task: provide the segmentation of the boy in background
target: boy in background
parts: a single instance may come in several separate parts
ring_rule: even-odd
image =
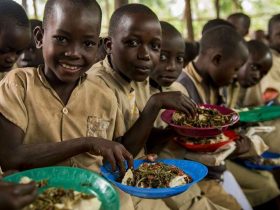
[[[26,49],[24,49],[22,53],[19,57],[16,64],[18,65],[16,66],[20,68],[29,67],[37,67],[42,64],[44,63],[42,52],[42,49],[37,49],[33,32],[36,27],[38,26],[42,27],[42,21],[34,19],[32,19],[30,20],[31,32],[31,36],[32,34],[31,40],[29,44]]]
[[[245,42],[242,38],[232,27],[226,26],[218,26],[208,30],[204,33],[200,42],[200,51],[196,60],[188,65],[183,71],[177,81],[173,86],[192,98],[197,104],[222,104],[223,102],[222,98],[219,93],[219,88],[230,84],[237,71],[245,62],[248,56],[248,50]],[[213,202],[226,207],[231,205],[231,209],[239,209],[241,208],[233,198],[226,192],[224,190],[218,180],[223,179],[222,175],[226,168],[222,160],[219,165],[213,165],[205,160],[205,164],[209,166],[208,180],[203,181],[198,184],[205,193],[206,197],[210,198]],[[249,151],[249,141],[245,138],[241,138],[237,143],[235,151],[231,155],[237,155]],[[192,158],[183,151],[180,152],[176,144],[171,144],[168,149],[164,151],[167,155],[178,157],[185,157]]]
[[[1,0],[0,3],[0,80],[3,79],[7,72],[12,69],[19,56],[27,46],[29,44],[31,35],[30,31],[30,27],[28,18],[24,10],[20,5],[13,1],[9,0]]]
[[[238,33],[243,37],[247,36],[248,35],[251,22],[250,17],[247,15],[243,13],[232,13],[234,14],[229,15],[227,19],[230,23],[234,25]]]

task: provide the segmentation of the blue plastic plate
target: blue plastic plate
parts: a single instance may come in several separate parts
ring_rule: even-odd
[[[10,175],[4,178],[5,181],[18,183],[23,176],[26,176],[30,178],[35,181],[38,181],[46,179],[48,180],[48,185],[39,189],[39,193],[51,187],[58,187],[66,189],[72,189],[81,192],[89,194],[94,194],[102,203],[101,209],[104,210],[110,209],[111,210],[119,210],[119,198],[118,194],[109,182],[99,175],[91,171],[79,168],[66,167],[61,166],[51,167],[39,168],[25,171]]]
[[[244,161],[244,165],[248,167],[249,168],[259,170],[269,170],[280,169],[280,165],[261,165],[254,163],[250,161]],[[276,158],[280,158],[280,154],[276,153],[268,152],[264,152],[262,155],[263,158],[268,159]]]
[[[191,176],[193,180],[191,183],[184,185],[176,187],[170,188],[141,188],[124,185],[114,180],[118,178],[119,174],[111,171],[109,164],[105,164],[101,169],[102,175],[119,188],[124,191],[131,195],[143,198],[153,199],[158,198],[164,198],[173,196],[181,193],[187,190],[189,187],[203,179],[208,173],[207,167],[200,163],[192,161],[184,160],[180,160],[162,159],[157,162],[162,162],[169,165],[173,165],[183,170],[187,174]],[[134,160],[134,168],[138,168],[140,164],[148,161],[141,160]]]

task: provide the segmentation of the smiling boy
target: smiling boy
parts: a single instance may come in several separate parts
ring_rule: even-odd
[[[97,171],[101,160],[100,155],[105,157],[115,168],[116,164],[123,165],[123,160],[128,160],[130,165],[132,164],[132,157],[122,145],[102,138],[112,139],[115,125],[116,113],[116,102],[112,96],[98,86],[88,80],[85,72],[89,69],[95,59],[101,24],[101,9],[95,0],[49,0],[46,4],[43,22],[43,28],[38,27],[35,29],[36,45],[43,50],[45,65],[35,68],[14,69],[0,82],[0,155],[0,164],[4,170],[13,169],[21,170],[38,167],[49,166],[59,164],[82,167]],[[77,15],[73,20],[73,13]]]

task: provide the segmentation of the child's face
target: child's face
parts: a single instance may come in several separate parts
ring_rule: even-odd
[[[67,1],[62,1],[54,7],[54,10],[47,23],[43,32],[37,28],[37,46],[41,46],[43,49],[43,53],[45,64],[45,74],[49,80],[57,81],[57,79],[65,83],[71,83],[75,82],[91,67],[95,60],[98,44],[100,29],[100,19],[96,13],[91,8],[77,7],[71,4],[67,4]]]
[[[162,45],[160,57],[160,60],[157,66],[151,72],[150,77],[154,80],[161,86],[170,86],[179,76],[184,66],[184,56],[185,46],[184,42],[182,38],[178,36],[174,37],[170,37],[163,35],[162,38]]]
[[[256,54],[250,54],[250,55],[246,63],[242,66],[238,72],[238,81],[242,87],[247,88],[255,85],[267,74],[270,69],[272,65],[272,59],[271,54],[267,53],[266,55],[262,57]]]
[[[269,35],[269,39],[270,45],[271,47],[279,52],[280,52],[280,22],[276,22],[273,24],[271,29],[272,29],[270,34]]]
[[[20,67],[35,67],[39,66],[39,65],[44,63],[42,51],[41,47],[39,50],[38,48],[37,50],[36,45],[33,35],[31,41],[29,45],[23,52],[19,57],[17,62],[17,66]]]
[[[30,41],[30,29],[28,28],[17,26],[14,24],[9,24],[11,25],[4,28],[1,28],[0,37],[0,72],[6,72],[12,69],[13,66],[24,49],[26,48]]]
[[[116,30],[116,34],[114,34],[111,38],[106,40],[105,43],[107,50],[110,54],[111,61],[114,69],[122,73],[128,80],[139,81],[144,81],[148,76],[151,70],[155,68],[159,61],[161,42],[161,30],[160,23],[153,18],[144,14],[127,14],[123,19],[121,23]]]

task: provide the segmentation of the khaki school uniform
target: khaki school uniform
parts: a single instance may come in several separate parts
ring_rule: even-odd
[[[250,203],[253,207],[264,203],[276,197],[280,194],[277,184],[273,176],[270,172],[253,170],[249,169],[227,159],[226,163],[227,169],[232,173],[239,184]],[[262,101],[260,85],[258,84],[252,87],[245,89],[236,84],[231,84],[227,89],[227,106],[230,106],[230,108],[240,108],[250,106],[255,106],[264,104]],[[254,155],[258,155],[252,151],[251,154]],[[267,138],[265,138],[262,136],[265,143]],[[265,144],[262,148],[264,148]]]
[[[122,125],[121,127],[125,127],[125,129],[121,129],[119,132],[115,132],[116,134],[115,138],[123,135],[135,122],[139,116],[139,111],[141,112],[146,104],[151,94],[148,81],[140,82],[128,82],[121,76],[111,68],[107,58],[106,59],[93,66],[89,73],[90,79],[102,87],[109,87],[115,95],[118,102],[118,106],[123,120],[119,120],[118,123]],[[174,202],[174,198],[179,196],[177,196],[163,200],[159,199],[143,199],[132,196],[133,201],[135,209],[140,210],[172,210],[188,210],[186,209],[195,210],[199,210],[203,209],[208,210],[220,210],[225,209],[221,207],[217,207],[213,204],[211,202],[207,202],[207,199],[198,197],[191,201],[196,203],[190,208],[190,202],[186,196],[185,197],[186,193],[182,193],[180,198]],[[144,153],[143,149],[138,156],[142,156]],[[197,200],[201,200],[201,202],[194,202]]]
[[[71,139],[90,136],[101,137],[111,139],[114,132],[117,109],[117,104],[113,97],[107,93],[98,86],[87,80],[86,75],[82,78],[77,86],[73,91],[68,103],[64,104],[45,78],[41,67],[36,70],[33,68],[17,69],[10,71],[0,83],[0,111],[3,116],[21,129],[25,133],[23,143],[28,144],[54,142],[59,142]],[[62,164],[87,168],[97,172],[101,158],[87,153],[73,157]],[[93,95],[96,100],[90,100]],[[103,103],[99,103],[102,98]],[[83,104],[81,107],[81,101]]]
[[[0,72],[0,81],[4,78],[7,73],[8,72]]]
[[[106,59],[94,65],[89,72],[89,79],[95,83],[99,85],[100,88],[110,88],[110,90],[114,95],[115,100],[117,100],[118,106],[119,115],[116,126],[118,126],[115,130],[114,137],[112,138],[117,138],[123,136],[125,132],[129,130],[139,117],[139,112],[141,112],[150,96],[149,87],[148,81],[140,82],[128,82],[118,73],[111,68],[107,58]],[[132,199],[133,203],[133,206],[129,208],[125,208],[121,205],[121,209],[125,209],[130,210],[134,209],[141,210],[171,210],[166,205],[164,201],[159,199],[143,199],[136,197],[131,196],[119,190],[121,193],[120,197],[127,202]],[[144,148],[143,148],[136,157],[142,157],[145,153]]]
[[[215,104],[219,103],[219,90],[214,88],[211,86],[207,86],[203,79],[197,72],[192,62],[183,69],[183,74],[187,74],[189,78],[192,82],[197,92],[198,96],[193,97],[194,93],[186,89],[180,82],[176,82],[172,84],[172,87],[180,91],[186,95],[194,99],[196,98],[197,103],[211,104]],[[238,203],[233,196],[225,192],[222,186],[218,181],[214,180],[205,179],[198,183],[200,189],[204,192],[206,197],[216,204],[220,205],[226,208],[233,209],[242,209]],[[172,141],[168,146],[162,153],[162,155],[167,156],[173,155],[178,158],[184,158],[185,154],[185,150],[177,145]],[[176,81],[180,81],[181,76],[180,78]]]
[[[111,92],[88,80],[86,75],[80,79],[79,84],[75,87],[67,104],[65,105],[50,85],[46,79],[40,66],[37,70],[33,68],[17,69],[10,72],[0,83],[0,111],[3,116],[16,125],[25,133],[23,144],[55,142],[59,142],[75,138],[91,136],[112,139],[115,134],[117,128],[118,110],[117,102],[114,96]],[[92,155],[88,152],[74,157],[60,164],[85,168],[98,172],[101,164],[101,157]],[[122,209],[130,210],[134,207],[131,200],[127,199],[128,196],[120,192]]]

